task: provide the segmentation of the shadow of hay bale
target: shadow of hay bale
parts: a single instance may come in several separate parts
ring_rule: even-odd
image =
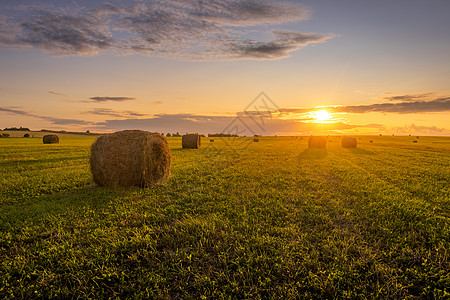
[[[345,148],[344,147],[345,151],[349,151],[355,154],[366,155],[374,155],[374,152],[369,150],[358,148]]]
[[[343,137],[341,143],[343,148],[356,148],[357,146],[357,142],[356,138],[347,137]]]
[[[308,141],[308,146],[309,148],[313,148],[326,149],[326,144],[327,142],[325,137],[315,136],[311,136]]]
[[[327,154],[327,150],[322,148],[307,148],[309,149],[305,149],[299,156],[299,160],[315,160],[322,159],[326,158]]]

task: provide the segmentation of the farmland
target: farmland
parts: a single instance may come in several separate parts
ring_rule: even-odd
[[[422,137],[360,136],[357,149],[342,149],[339,137],[328,137],[327,149],[307,149],[308,139],[299,137],[262,137],[257,144],[250,138],[215,138],[214,144],[203,138],[201,149],[181,149],[181,138],[168,138],[173,158],[169,183],[154,189],[101,188],[93,185],[89,169],[89,148],[95,137],[64,137],[60,138],[60,144],[43,145],[40,138],[0,138],[0,298],[45,298],[60,297],[102,298],[111,297],[220,299],[225,298],[443,298],[450,297],[450,137]]]

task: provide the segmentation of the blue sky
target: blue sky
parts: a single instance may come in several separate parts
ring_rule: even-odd
[[[352,133],[450,134],[448,119],[450,108],[450,2],[438,0],[426,1],[255,1],[245,0],[171,1],[64,1],[0,1],[0,127],[15,126],[54,129],[106,131],[136,128],[159,132],[190,131],[205,132],[221,130],[263,90],[284,112],[273,112],[266,134]],[[339,109],[328,107],[331,116],[326,125],[314,125],[311,116],[318,106],[340,106]]]

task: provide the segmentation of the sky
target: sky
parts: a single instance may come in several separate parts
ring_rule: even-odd
[[[21,126],[36,130],[46,129],[74,131],[109,132],[128,129],[139,129],[164,133],[236,133],[242,135],[378,134],[415,135],[450,135],[450,0],[419,1],[415,0],[379,1],[359,0],[305,0],[301,1],[211,0],[98,1],[0,0],[0,128]]]

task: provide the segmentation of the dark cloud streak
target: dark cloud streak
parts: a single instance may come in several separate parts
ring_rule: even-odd
[[[109,116],[120,118],[124,118],[139,117],[147,116],[149,114],[144,114],[132,111],[124,111],[116,110],[105,108],[97,108],[89,111],[83,112],[86,114]]]
[[[83,120],[75,119],[69,119],[59,118],[44,116],[37,115],[29,112],[18,109],[15,107],[0,107],[0,112],[2,111],[8,113],[18,115],[31,117],[41,119],[53,123],[51,124],[60,125],[87,125],[92,123]]]
[[[93,100],[93,102],[109,102],[107,101],[115,102],[132,101],[136,100],[136,98],[128,97],[110,97],[108,96],[100,97],[96,96],[98,97],[92,97],[88,99]]]

